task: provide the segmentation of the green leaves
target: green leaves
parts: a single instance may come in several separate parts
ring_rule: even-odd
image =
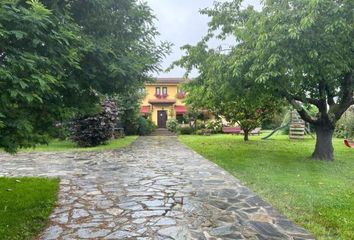
[[[60,32],[63,28],[55,23],[57,19],[45,6],[37,1],[29,1],[24,4],[11,1],[0,3],[0,88],[1,93],[0,104],[1,120],[0,135],[0,146],[11,152],[15,152],[18,147],[29,147],[35,144],[44,142],[47,137],[46,133],[51,128],[54,116],[59,114],[58,107],[61,106],[60,99],[55,98],[63,84],[58,81],[63,79],[66,71],[70,70],[73,60],[67,57],[75,46],[74,40],[66,37],[66,42],[71,42],[72,46],[65,46],[59,42],[64,38]]]
[[[22,31],[9,31],[9,33],[15,35],[16,39],[19,40],[23,39],[26,35],[26,33]]]
[[[15,152],[18,147],[29,147],[46,141],[48,135],[56,131],[56,123],[66,120],[76,114],[83,114],[95,112],[101,96],[124,93],[129,100],[134,103],[133,108],[138,102],[139,98],[136,93],[151,72],[158,70],[160,61],[168,49],[168,44],[164,43],[160,45],[155,43],[155,38],[158,34],[153,24],[153,15],[150,8],[144,3],[128,0],[96,0],[88,1],[82,0],[74,1],[40,0],[31,0],[27,1],[0,1],[0,113],[5,117],[0,117],[0,148],[4,148],[8,151]]]

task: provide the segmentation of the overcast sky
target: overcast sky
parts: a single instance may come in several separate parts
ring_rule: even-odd
[[[183,51],[180,50],[180,47],[186,44],[196,44],[207,32],[207,24],[209,20],[208,17],[204,16],[199,13],[199,10],[213,5],[214,0],[146,0],[154,12],[157,18],[156,25],[161,35],[156,41],[167,41],[173,43],[172,53],[164,59],[162,66],[166,69],[172,62],[179,59],[183,55]],[[174,69],[170,72],[162,72],[157,75],[160,77],[182,77],[185,72],[183,69]],[[254,5],[258,10],[260,7],[259,0],[245,0],[242,5],[245,7],[249,5]],[[191,77],[195,77],[196,73],[193,73]],[[219,45],[216,42],[210,44]]]

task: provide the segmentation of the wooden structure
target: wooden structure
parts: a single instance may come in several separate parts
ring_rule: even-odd
[[[296,111],[292,111],[291,114],[291,120],[289,128],[289,139],[304,139],[306,125],[305,127],[305,121],[301,119],[299,115]]]

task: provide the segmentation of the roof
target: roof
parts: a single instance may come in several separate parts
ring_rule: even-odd
[[[146,84],[157,84],[155,83],[162,84],[178,84],[189,81],[192,79],[182,78],[156,78],[154,82],[149,82]]]

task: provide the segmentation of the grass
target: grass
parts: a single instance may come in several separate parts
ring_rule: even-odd
[[[205,157],[214,162],[235,176],[265,199],[281,212],[311,232],[319,239],[354,239],[354,149],[345,148],[341,139],[334,139],[335,155],[335,162],[326,162],[314,161],[309,158],[314,148],[315,141],[310,138],[300,141],[289,141],[287,136],[281,135],[276,136],[271,140],[264,141],[257,137],[251,137],[251,141],[244,142],[241,136],[227,135],[215,135],[210,137],[200,136],[179,136],[180,141],[187,145]]]
[[[50,152],[71,151],[95,151],[112,150],[126,147],[127,146],[137,139],[137,136],[126,136],[126,137],[109,141],[107,144],[94,147],[85,148],[79,147],[73,142],[69,141],[54,140],[52,141],[47,145],[40,145],[35,148],[25,149],[21,149],[20,152],[34,152],[32,151],[41,152]]]
[[[40,233],[47,224],[49,215],[55,206],[59,184],[59,179],[29,178],[0,178],[0,239],[9,240],[21,240],[32,239]]]

